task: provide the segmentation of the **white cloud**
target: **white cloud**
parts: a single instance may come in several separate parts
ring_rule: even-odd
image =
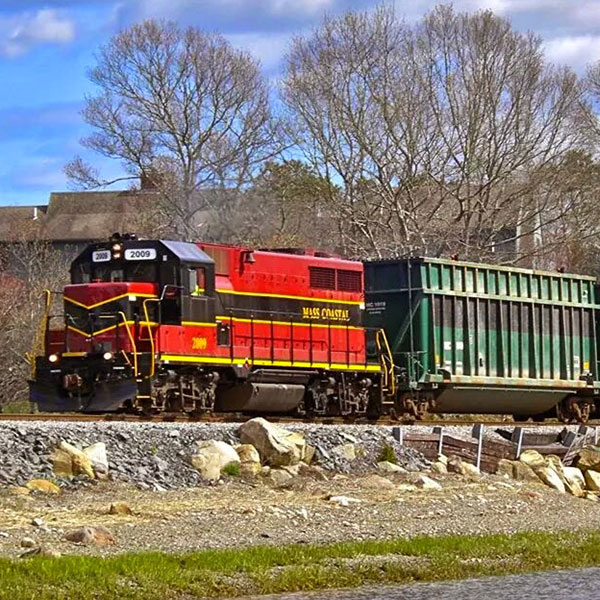
[[[594,35],[582,35],[580,36],[568,36],[551,39],[545,42],[545,48],[546,54],[551,61],[562,64],[567,64],[575,68],[582,67],[590,63],[600,60],[600,36]]]
[[[292,34],[288,33],[279,34],[277,33],[243,33],[241,34],[228,34],[226,36],[233,46],[241,50],[245,50],[260,61],[263,67],[267,70],[272,70],[277,69],[287,49],[290,38]]]
[[[269,4],[271,13],[277,15],[298,14],[311,15],[325,10],[332,7],[335,3],[335,0],[272,0]]]
[[[24,54],[33,47],[40,44],[65,44],[71,42],[75,36],[75,27],[74,22],[60,16],[57,11],[49,9],[41,9],[34,13],[28,12],[0,20],[0,52],[9,57],[14,57]]]

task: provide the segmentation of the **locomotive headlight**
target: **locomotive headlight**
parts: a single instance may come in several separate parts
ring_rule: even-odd
[[[60,357],[56,354],[51,354],[48,358],[48,359],[50,363],[54,363],[58,362],[59,358]]]
[[[113,356],[113,353],[111,352],[105,352],[103,355],[104,360],[108,361],[112,360]]]
[[[122,249],[122,244],[116,243],[114,245],[113,243],[112,250],[115,252],[120,252]]]

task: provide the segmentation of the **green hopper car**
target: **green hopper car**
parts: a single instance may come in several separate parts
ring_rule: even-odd
[[[429,258],[410,258],[365,263],[365,292],[366,326],[385,330],[395,370],[394,411],[420,417],[427,412],[445,413],[512,414],[520,418],[557,416],[562,419],[584,421],[595,411],[600,392],[597,327],[598,304],[596,280],[590,277]]]

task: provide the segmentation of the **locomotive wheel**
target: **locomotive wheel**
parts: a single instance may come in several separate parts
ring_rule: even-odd
[[[524,422],[529,421],[533,418],[529,415],[515,414],[512,415],[514,421],[517,422]]]

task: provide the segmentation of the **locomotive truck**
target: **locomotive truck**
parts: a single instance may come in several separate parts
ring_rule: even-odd
[[[229,245],[158,240],[139,240],[133,235],[114,235],[108,242],[89,245],[71,264],[70,282],[59,295],[46,291],[45,308],[33,357],[29,396],[41,411],[77,412],[192,413],[224,412],[370,416],[408,414],[417,419],[428,413],[497,413],[584,421],[595,411],[600,391],[597,356],[595,279],[588,277],[430,258],[413,258],[366,262],[354,261],[315,251],[296,249],[257,249]]]

